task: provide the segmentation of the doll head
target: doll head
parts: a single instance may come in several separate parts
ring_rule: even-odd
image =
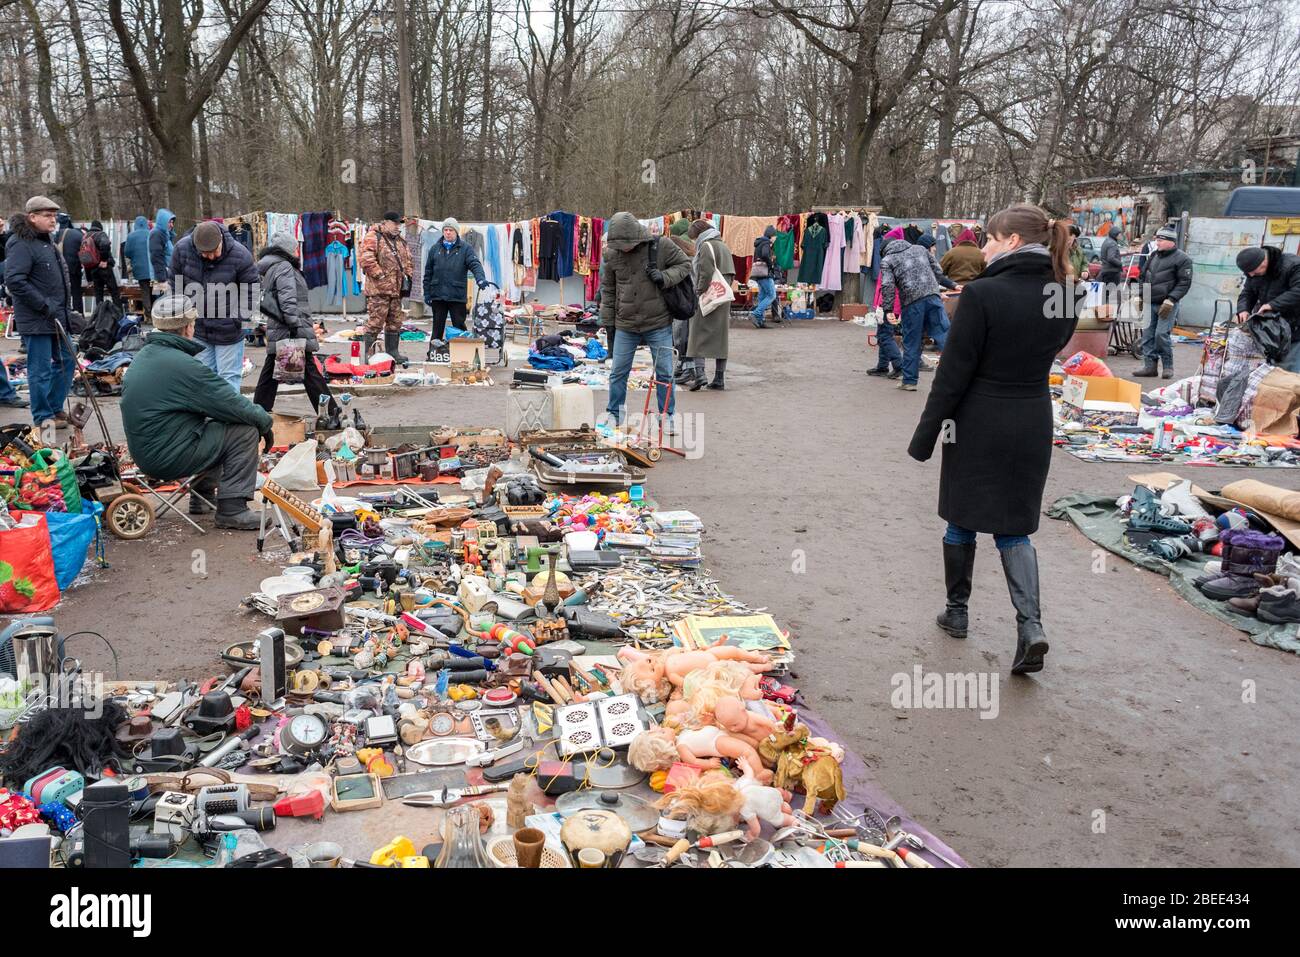
[[[730,776],[725,773],[708,773],[691,783],[683,785],[658,800],[654,806],[677,817],[685,817],[691,827],[701,834],[714,834],[734,827],[745,798],[734,785]]]
[[[673,691],[673,686],[666,676],[660,654],[626,663],[619,678],[624,692],[636,694],[643,703],[650,704],[668,700]]]
[[[629,744],[627,758],[629,765],[643,772],[650,772],[669,769],[679,760],[675,734],[671,729],[664,727],[656,727],[638,733]]]
[[[729,732],[743,732],[747,726],[747,710],[742,700],[737,697],[724,697],[718,699],[714,707],[714,719],[717,726]]]
[[[731,661],[718,661],[690,675],[692,690],[687,697],[699,722],[710,723],[717,703],[722,698],[739,696],[748,678],[755,677],[743,663]]]

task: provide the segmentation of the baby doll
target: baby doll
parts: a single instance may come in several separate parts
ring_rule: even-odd
[[[726,773],[706,773],[697,780],[680,786],[654,803],[655,807],[678,819],[685,818],[691,828],[701,835],[717,834],[733,829],[741,814],[744,797],[733,785],[732,780]]]
[[[729,734],[745,741],[756,750],[761,741],[776,730],[777,726],[775,721],[749,710],[739,697],[724,697],[717,700],[714,706],[714,719],[716,724]]]
[[[742,739],[725,733],[714,725],[676,732],[671,727],[659,726],[639,733],[629,745],[628,761],[631,766],[644,772],[668,769],[678,761],[705,769],[721,768],[721,758],[747,758],[755,768],[763,768],[755,749]],[[774,774],[770,771],[762,769],[755,774],[764,783],[770,783]]]
[[[636,694],[647,704],[668,700],[674,689],[681,688],[688,673],[720,661],[743,662],[752,673],[759,674],[771,668],[770,659],[763,654],[723,645],[697,651],[677,648],[651,652],[645,652],[628,645],[620,649],[617,656],[624,665],[620,680],[624,691]]]
[[[743,802],[739,810],[740,817],[747,825],[746,840],[753,840],[760,835],[760,819],[778,828],[793,826],[796,822],[790,804],[791,792],[761,785],[758,781],[754,768],[746,758],[739,758],[737,764],[742,770],[742,777],[734,782],[734,788],[742,796]]]

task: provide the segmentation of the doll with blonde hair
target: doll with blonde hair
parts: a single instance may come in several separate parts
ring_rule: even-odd
[[[734,827],[739,818],[744,799],[743,795],[733,786],[731,778],[724,773],[706,773],[693,782],[680,786],[657,801],[654,806],[676,817],[684,816],[691,828],[703,835],[715,834],[729,830]]]
[[[676,648],[648,652],[626,645],[616,655],[623,664],[620,680],[624,692],[636,693],[644,703],[667,702],[675,689],[680,689],[691,672],[721,661],[741,662],[750,673],[759,674],[771,669],[771,661],[766,655],[727,645],[718,645],[702,650],[691,650]]]

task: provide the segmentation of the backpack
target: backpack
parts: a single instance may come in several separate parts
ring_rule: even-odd
[[[81,335],[77,344],[79,351],[92,360],[102,357],[118,340],[119,324],[122,318],[121,308],[111,299],[104,299],[97,305],[91,321]]]
[[[698,310],[698,296],[694,288],[694,284],[689,277],[670,287],[659,289],[670,316],[675,320],[690,320]],[[659,239],[653,237],[648,244],[649,265],[653,268],[657,269]]]
[[[99,267],[103,263],[96,240],[96,233],[88,230],[84,233],[79,250],[79,260],[84,269],[91,269]]]

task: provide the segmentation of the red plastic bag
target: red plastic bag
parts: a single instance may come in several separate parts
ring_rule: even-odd
[[[45,515],[40,513],[13,513],[16,517],[21,514],[20,525],[13,529],[0,529],[0,613],[8,614],[46,611],[58,602],[60,593],[56,578],[51,541]]]
[[[1106,364],[1100,359],[1084,351],[1080,351],[1071,356],[1062,363],[1063,368],[1067,374],[1080,376],[1099,377],[1111,377],[1113,374]]]

